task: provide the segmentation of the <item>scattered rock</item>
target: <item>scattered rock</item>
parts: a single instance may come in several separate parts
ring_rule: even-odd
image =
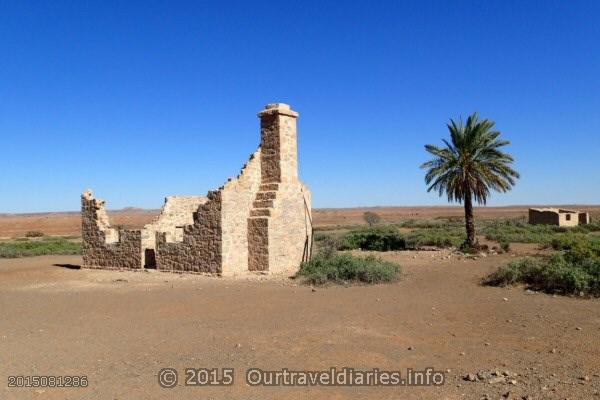
[[[474,374],[467,374],[463,379],[470,382],[474,382],[478,381],[478,377]]]
[[[583,330],[582,329],[581,327],[576,327],[575,329],[579,331]]]
[[[495,384],[502,383],[506,381],[504,377],[495,377],[488,380],[489,385],[490,384]]]
[[[505,297],[504,296],[503,301],[507,302],[509,299]]]

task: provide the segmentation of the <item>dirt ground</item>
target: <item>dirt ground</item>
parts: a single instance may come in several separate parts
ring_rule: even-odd
[[[521,288],[502,289],[479,286],[480,278],[513,258],[515,254],[491,255],[473,260],[444,251],[390,252],[382,256],[403,265],[403,280],[385,285],[313,288],[286,278],[246,278],[242,280],[155,272],[125,272],[76,269],[82,260],[76,256],[54,256],[0,260],[0,376],[4,383],[0,391],[0,399],[484,399],[597,399],[600,388],[600,301],[561,297],[529,292]],[[446,383],[440,387],[250,387],[244,382],[247,368],[305,370],[319,370],[345,366],[365,370],[373,368],[403,371],[431,367],[446,374]],[[87,375],[88,388],[7,388],[9,375]],[[235,384],[227,387],[191,387],[182,385],[184,368],[235,368]],[[158,370],[171,366],[179,372],[180,384],[171,390],[159,387],[157,378]],[[533,246],[514,245],[514,251],[521,254],[537,252]],[[468,382],[463,376],[482,372],[482,381]],[[501,383],[488,383],[497,369]]]
[[[330,209],[313,209],[313,216],[314,227],[319,227],[335,225],[352,225],[365,223],[363,217],[364,211],[373,211],[380,215],[384,221],[393,222],[409,219],[424,219],[440,217],[464,216],[464,209],[459,206],[440,206],[438,207],[381,207]],[[80,235],[81,225],[80,214],[76,212],[59,212],[55,213],[9,214],[0,214],[0,238],[22,236],[29,231],[40,231],[48,235]],[[153,220],[158,214],[160,210],[147,210],[135,208],[109,211],[112,225],[133,228],[139,228]],[[475,209],[476,218],[506,218],[526,216],[529,206],[510,206],[508,207],[480,207]],[[600,214],[600,206],[585,206],[571,205],[559,207],[570,208],[590,212],[595,216]]]

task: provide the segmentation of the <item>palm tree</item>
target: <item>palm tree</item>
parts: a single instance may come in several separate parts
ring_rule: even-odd
[[[494,122],[487,119],[479,121],[477,113],[473,113],[467,120],[465,125],[461,118],[458,123],[451,119],[447,125],[452,141],[443,140],[445,146],[441,147],[429,144],[424,147],[434,158],[422,164],[421,168],[427,170],[425,181],[428,186],[428,192],[436,189],[441,197],[445,192],[449,202],[464,203],[467,238],[462,248],[470,248],[476,246],[475,230],[473,210],[473,200],[480,204],[486,204],[491,190],[499,192],[508,192],[515,184],[515,180],[519,178],[519,173],[510,167],[514,159],[510,154],[502,152],[501,148],[509,144],[509,141],[499,139],[500,132],[493,130]]]

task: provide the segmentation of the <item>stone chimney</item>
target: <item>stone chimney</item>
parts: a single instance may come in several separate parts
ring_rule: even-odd
[[[297,132],[296,121],[299,114],[292,110],[289,105],[281,103],[273,103],[265,106],[265,109],[258,113],[261,121],[261,158],[262,180],[263,184],[269,183],[292,182],[297,181],[298,177],[297,144]]]

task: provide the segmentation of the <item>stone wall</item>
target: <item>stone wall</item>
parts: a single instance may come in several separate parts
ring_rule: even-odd
[[[238,177],[227,182],[222,190],[222,220],[223,242],[222,246],[223,254],[223,273],[230,275],[239,274],[248,271],[248,247],[247,220],[253,205],[255,197],[261,183],[261,148],[259,148],[250,158]]]
[[[277,193],[278,197],[275,201],[269,228],[269,271],[276,273],[292,273],[297,271],[299,265],[303,260],[307,260],[311,252],[312,240],[311,201],[311,194],[304,185],[289,183],[281,183]]]
[[[144,226],[142,233],[142,247],[144,250],[144,266],[155,266],[156,233],[161,232],[165,233],[166,243],[179,242],[183,240],[183,226],[193,224],[193,214],[198,208],[202,204],[206,203],[208,197],[202,196],[167,196],[160,213],[153,222]],[[145,260],[148,256],[151,260]]]
[[[557,211],[547,210],[529,209],[529,224],[540,224],[555,225],[559,225],[559,217]]]
[[[82,243],[83,265],[90,268],[137,269],[142,267],[141,231],[137,230],[118,230],[111,227],[106,213],[104,200],[94,199],[92,191],[87,191],[81,196],[82,208]]]
[[[179,272],[214,273],[221,274],[222,268],[221,190],[209,192],[205,203],[199,206],[197,211],[193,213],[193,224],[184,226],[183,231],[183,237],[181,242],[167,242],[166,233],[162,232],[156,232],[156,260],[157,268],[161,270]]]
[[[570,227],[577,226],[579,223],[579,213],[575,212],[560,210],[559,215],[559,226]]]

